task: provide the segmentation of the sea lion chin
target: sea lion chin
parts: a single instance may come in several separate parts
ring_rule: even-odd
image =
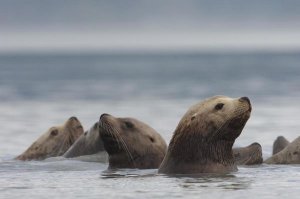
[[[172,174],[185,174],[208,173],[225,173],[237,170],[234,160],[232,149],[235,139],[239,136],[250,116],[252,108],[250,101],[247,97],[243,97],[235,99],[224,96],[215,96],[198,103],[191,107],[183,117],[179,123],[170,142],[167,153],[159,169],[159,173]]]
[[[148,169],[158,168],[162,161],[165,155],[167,148],[166,142],[164,140],[155,130],[146,124],[136,119],[132,118],[117,118],[107,114],[102,114],[99,121],[99,132],[103,141],[105,150],[106,150],[109,156],[109,169],[125,168],[129,168]]]

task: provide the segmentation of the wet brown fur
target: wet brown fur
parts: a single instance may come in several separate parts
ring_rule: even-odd
[[[251,107],[250,103],[240,99],[233,99],[222,96],[217,96],[206,100],[191,107],[181,120],[178,125],[168,147],[168,151],[159,169],[159,173],[176,174],[209,173],[224,173],[237,170],[232,153],[232,147],[235,140],[240,134],[249,117],[250,117]],[[224,113],[220,114],[213,108],[220,103],[224,103]]]
[[[70,117],[63,125],[50,128],[48,131],[41,136],[24,152],[20,155],[14,159],[21,160],[42,160],[50,157],[54,157],[63,155],[68,149],[83,132],[83,128],[79,120],[75,117]]]
[[[273,145],[273,150],[272,154],[274,155],[281,151],[287,146],[291,143],[286,139],[286,138],[282,136],[278,136],[274,142]]]
[[[116,118],[110,115],[106,114],[106,115],[101,116],[99,123],[99,131],[103,141],[105,150],[109,153],[109,169],[124,168],[130,168],[149,169],[158,168],[164,157],[166,153],[167,147],[166,143],[162,137],[152,128],[146,124],[136,119],[132,118]]]
[[[262,153],[262,148],[260,144],[258,143],[252,143],[252,144],[246,147],[242,147],[236,148],[233,149],[233,153],[235,162],[237,165],[253,165],[262,164],[263,160]]]
[[[273,155],[269,158],[264,161],[264,163],[269,164],[300,164],[300,137],[298,137],[290,143],[283,149],[277,153]]]

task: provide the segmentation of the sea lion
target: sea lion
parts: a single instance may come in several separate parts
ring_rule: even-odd
[[[246,123],[250,116],[251,110],[251,105],[250,100],[246,97],[242,97],[237,99],[233,99],[225,96],[216,96],[197,103],[188,110],[179,123],[170,142],[167,153],[159,169],[159,173],[172,174],[185,174],[208,173],[225,173],[237,170],[232,151],[232,147],[236,138],[240,135]]]
[[[68,150],[63,156],[63,157],[68,158],[72,158],[80,156],[89,155],[95,154],[99,152],[104,151],[104,146],[101,138],[99,133],[99,129],[98,122],[96,122],[91,128],[79,137],[76,141]]]
[[[273,146],[273,153],[272,153],[273,155],[281,151],[290,143],[286,138],[282,136],[278,136],[276,140],[274,141]]]
[[[45,133],[41,136],[24,152],[20,155],[14,159],[21,160],[42,160],[47,158],[52,157],[60,156],[65,153],[68,149],[83,132],[83,128],[79,120],[75,117],[70,117],[64,124],[60,126],[56,126],[52,127]]]
[[[234,160],[237,165],[251,165],[262,164],[263,160],[262,153],[262,148],[260,144],[258,143],[252,143],[252,144],[246,147],[244,147],[234,148],[233,151]]]
[[[272,156],[266,160],[265,161],[266,164],[300,164],[300,137],[299,137],[294,140],[294,141],[287,145],[284,149],[277,153]]]
[[[108,114],[101,114],[99,122],[99,131],[103,141],[105,150],[106,150],[109,156],[109,165],[108,169],[125,168],[151,169],[158,168],[162,161],[166,153],[167,147],[166,143],[159,133],[158,133],[152,128],[146,124],[136,119],[132,118],[117,118],[112,116]]]

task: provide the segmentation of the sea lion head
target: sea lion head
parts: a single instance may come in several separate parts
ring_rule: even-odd
[[[283,150],[286,146],[289,146],[287,145],[291,143],[283,136],[278,136],[274,142],[273,145],[273,150],[272,154],[274,155],[278,153]]]
[[[75,117],[70,117],[64,124],[60,126],[56,126],[52,127],[40,137],[22,154],[15,159],[22,160],[33,160],[31,159],[40,160],[45,159],[51,157],[60,156],[64,154],[68,149],[83,132],[83,128],[79,120]]]
[[[97,121],[92,127],[88,130],[76,140],[76,141],[67,151],[63,156],[66,158],[72,158],[80,156],[91,155],[104,151],[104,148],[102,140],[99,131],[99,126]]]
[[[143,169],[158,168],[160,164],[163,159],[166,152],[167,146],[163,138],[152,128],[146,124],[136,119],[132,118],[117,118],[107,114],[102,114],[99,121],[99,129],[100,135],[103,141],[105,150],[109,153],[109,169],[118,168],[138,168]]]
[[[250,165],[261,164],[263,161],[262,152],[262,148],[260,144],[255,142],[250,145],[246,147],[242,147],[236,148],[233,149],[233,153],[235,162],[237,165]]]
[[[164,160],[160,169],[161,172],[203,173],[204,172],[218,172],[225,169],[220,168],[229,166],[228,167],[233,168],[234,162],[232,154],[232,146],[235,140],[240,134],[250,116],[251,110],[251,105],[250,101],[247,97],[235,98],[231,98],[224,96],[215,96],[194,105],[188,110],[179,123],[171,140],[168,150],[167,155]]]
[[[201,137],[210,141],[217,140],[224,140],[232,142],[239,136],[242,130],[250,116],[251,110],[251,106],[249,98],[245,97],[235,99],[224,96],[216,96],[205,100],[191,107],[183,117],[180,122],[175,132],[177,134],[191,134],[196,133],[196,137]]]

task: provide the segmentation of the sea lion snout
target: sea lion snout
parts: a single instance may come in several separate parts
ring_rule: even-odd
[[[79,121],[77,117],[73,116],[68,119],[71,121]]]
[[[109,114],[105,113],[104,113],[100,116],[100,120],[107,116],[111,116]]]
[[[251,104],[250,99],[248,97],[244,96],[245,97],[242,97],[238,100],[242,102],[245,101],[249,104]]]
[[[256,147],[261,147],[261,145],[259,143],[255,142],[253,143],[249,146]]]
[[[247,97],[242,97],[238,100],[241,101],[245,101],[249,103],[250,104],[251,104],[250,101],[251,100]]]
[[[252,106],[249,98],[245,96],[243,97],[242,97],[238,100],[241,102],[247,102],[249,105],[249,111],[253,110],[252,109]]]

